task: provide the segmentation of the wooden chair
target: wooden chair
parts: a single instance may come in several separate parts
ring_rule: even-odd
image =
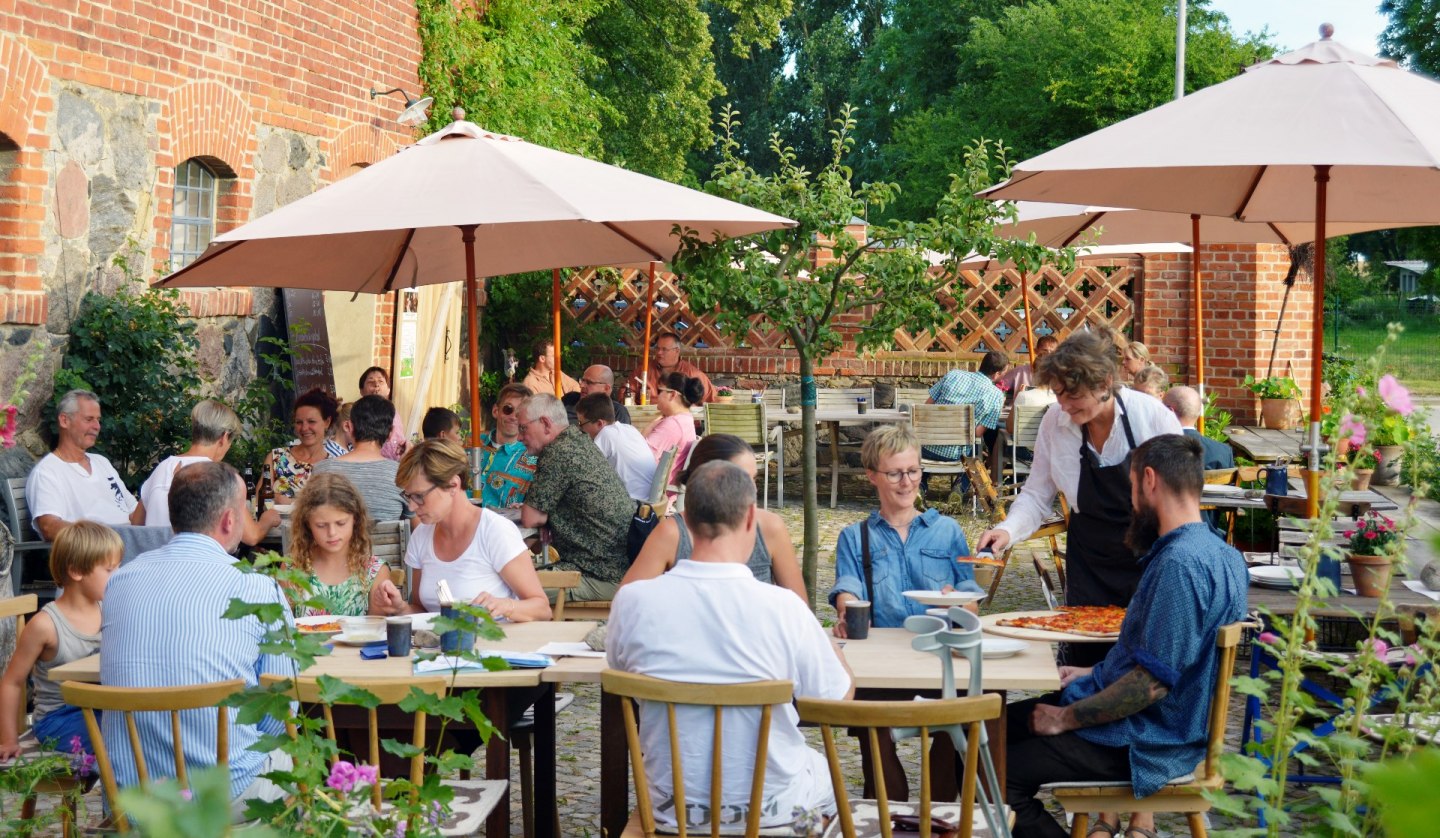
[[[373,554],[391,568],[403,568],[405,555],[408,548],[408,543],[412,529],[409,521],[399,520],[373,523],[370,531]]]
[[[41,566],[48,561],[50,546],[34,529],[25,493],[25,477],[0,480],[0,499],[5,503],[6,523],[15,541],[11,575],[13,594],[17,596],[22,592],[28,555],[36,555]],[[46,596],[46,601],[54,597]]]
[[[678,451],[678,447],[672,447],[661,454],[652,477],[647,502],[653,506],[660,504],[665,501],[667,492],[670,486],[669,480]]]
[[[930,397],[930,389],[925,387],[918,388],[895,387],[893,405],[898,410],[901,404],[907,404],[912,406],[926,403]]]
[[[134,714],[138,712],[169,712],[173,741],[174,777],[181,787],[189,788],[187,764],[181,734],[180,712],[185,710],[215,709],[217,732],[215,766],[228,767],[229,749],[229,709],[219,703],[244,688],[243,679],[233,679],[215,683],[175,687],[117,687],[67,681],[61,684],[61,693],[65,703],[81,708],[90,737],[105,794],[110,804],[114,829],[127,834],[131,828],[118,799],[119,790],[113,765],[95,713],[119,714],[127,731],[139,786],[143,790],[150,785],[150,769],[146,762]]]
[[[1089,812],[1096,811],[1186,813],[1191,835],[1195,838],[1207,836],[1204,813],[1210,811],[1211,803],[1206,795],[1220,789],[1224,783],[1217,764],[1224,745],[1232,672],[1237,651],[1244,629],[1254,624],[1246,622],[1237,622],[1219,628],[1216,641],[1219,659],[1211,704],[1208,713],[1208,731],[1206,753],[1191,777],[1177,779],[1145,799],[1137,799],[1129,782],[1079,782],[1046,785],[1066,811],[1073,814],[1072,838],[1081,838],[1088,833]]]
[[[441,835],[471,835],[483,827],[486,818],[504,796],[509,782],[501,780],[445,779],[444,784],[455,792],[449,815],[440,825]],[[381,705],[396,705],[410,694],[412,688],[428,693],[443,696],[448,688],[445,677],[369,679],[346,678],[345,683],[375,695]],[[325,703],[317,678],[300,677],[293,680],[292,692],[302,704],[321,705],[325,724],[325,734],[332,744],[336,742],[336,728],[331,704]],[[427,714],[418,710],[414,714],[412,743],[419,752],[410,759],[411,805],[418,799],[420,785],[424,782]],[[380,743],[378,707],[366,708],[368,727],[368,755],[352,754],[357,763],[362,759],[379,773],[382,748]],[[384,806],[382,783],[376,783],[371,790],[371,805],[378,811]],[[292,680],[272,675],[263,675],[260,682],[266,687]],[[287,733],[292,737],[299,735],[294,725],[287,722]],[[332,762],[338,761],[343,754],[337,753]]]
[[[1226,469],[1207,469],[1204,473],[1204,484],[1209,485],[1220,485],[1227,486],[1236,485],[1236,481],[1239,470],[1234,468]],[[1229,509],[1222,513],[1226,521],[1225,531],[1227,543],[1232,543],[1236,517],[1234,509]],[[1216,507],[1202,503],[1201,510],[1208,512],[1216,512]],[[1218,514],[1214,520],[1219,520]]]
[[[774,706],[788,704],[792,700],[793,684],[789,681],[760,681],[737,684],[701,684],[670,681],[608,669],[602,673],[602,690],[629,700],[659,702],[666,706],[671,757],[675,811],[686,812],[685,787],[676,705],[713,707],[713,737],[711,741],[711,778],[709,809],[713,813],[722,809],[722,750],[744,747],[745,743],[724,740],[722,724],[723,710],[727,707],[756,708],[760,713],[745,830],[747,836],[759,835],[770,723]],[[637,812],[627,824],[621,836],[643,836],[653,838],[657,833],[634,704],[630,701],[622,701],[625,729],[634,775]],[[673,832],[683,837],[688,834],[685,823],[679,823]],[[720,824],[711,823],[709,833],[713,836],[720,835]]]
[[[61,796],[60,809],[62,834],[67,838],[77,834],[78,813],[75,804],[75,796],[85,785],[83,780],[66,776],[41,781],[34,789],[35,793],[23,798],[21,808],[21,819],[30,820],[35,818],[38,794],[56,794]],[[26,727],[28,681],[22,686],[17,709],[17,731],[21,731],[19,739],[20,754],[17,759],[26,760],[41,757],[53,752],[43,750],[43,746]],[[38,610],[38,598],[34,593],[0,600],[0,619],[15,617],[15,637],[17,642],[25,627],[28,617]]]
[[[734,435],[751,445],[756,451],[757,466],[764,474],[763,488],[761,492],[762,506],[768,509],[770,465],[777,462],[776,453],[770,449],[770,436],[767,432],[766,409],[764,403],[740,403],[736,404],[705,404],[705,425],[707,434],[725,433]],[[777,494],[783,496],[783,446],[779,446]]]
[[[976,828],[974,811],[982,723],[999,717],[1004,699],[994,694],[930,701],[876,701],[797,699],[800,720],[820,727],[839,815],[832,820],[824,836],[874,836],[893,837],[892,815],[919,815],[921,838],[930,838],[932,816],[957,825],[959,838],[972,838],[991,835],[987,828]],[[880,746],[878,731],[884,728],[919,728],[920,786],[918,803],[888,801],[883,772],[876,772],[876,799],[851,799],[846,788],[846,777],[839,758],[835,732],[835,728],[848,729],[865,728],[866,745],[877,760]],[[930,776],[930,738],[932,730],[957,725],[965,726],[966,750],[959,803],[936,803],[931,799]],[[1003,815],[1009,823],[1008,809]]]
[[[1011,427],[1009,431],[1009,466],[1004,472],[1010,476],[1012,482],[1006,494],[1012,497],[1018,494],[1024,481],[1023,477],[1028,475],[1031,469],[1029,464],[1023,463],[1018,459],[1018,449],[1025,448],[1034,451],[1037,445],[1039,430],[1045,414],[1052,405],[1019,405],[1011,407]]]
[[[579,586],[582,574],[578,571],[546,570],[536,571],[543,589],[556,591],[556,598],[552,611],[552,621],[561,621],[565,619],[566,600],[568,592]]]
[[[921,467],[928,474],[959,474],[967,471],[967,460],[973,459],[977,442],[972,406],[968,404],[955,405],[919,404],[911,408],[911,421],[914,433],[921,446]],[[970,452],[956,462],[928,458],[924,454],[925,448],[957,446],[967,448]]]

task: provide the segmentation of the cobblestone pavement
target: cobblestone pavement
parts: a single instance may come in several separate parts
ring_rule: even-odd
[[[599,836],[599,695],[597,686],[576,684],[564,688],[577,696],[574,704],[558,717],[557,789],[562,833],[567,836]],[[834,544],[841,529],[869,514],[873,497],[867,485],[855,479],[845,486],[838,509],[820,509],[819,568],[819,590],[822,596],[834,581]],[[993,602],[983,607],[985,611],[1007,611],[1043,608],[1044,604],[1034,570],[1015,561],[1005,574]],[[849,786],[858,793],[859,767],[852,740],[847,739],[840,745],[849,778]],[[801,511],[795,499],[787,499],[786,509],[778,510],[798,543],[802,533]],[[972,541],[988,525],[980,518],[963,509],[957,518]],[[913,746],[901,745],[900,753],[908,769],[912,789],[917,788],[918,756]],[[511,793],[511,834],[522,834],[518,781]],[[1160,822],[1162,834],[1189,834],[1182,817],[1162,816]],[[87,799],[89,822],[97,819],[100,808],[98,796],[93,792]],[[1238,739],[1240,707],[1238,698],[1232,705],[1232,739]],[[820,619],[833,621],[834,613],[826,604],[819,611]],[[806,730],[813,746],[820,748],[818,731]],[[1215,827],[1236,826],[1217,816],[1214,820]],[[4,802],[8,812],[17,802],[10,796]],[[518,763],[512,763],[512,777],[519,777]],[[1232,741],[1226,745],[1233,751],[1239,743]],[[1012,692],[1011,701],[1025,696]],[[1238,667],[1249,666],[1243,659]],[[42,797],[42,809],[48,804]]]

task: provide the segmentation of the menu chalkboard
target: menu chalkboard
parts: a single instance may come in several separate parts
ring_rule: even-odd
[[[282,296],[286,325],[293,351],[291,374],[297,396],[317,387],[334,394],[334,376],[332,358],[328,340],[323,291],[283,289]]]

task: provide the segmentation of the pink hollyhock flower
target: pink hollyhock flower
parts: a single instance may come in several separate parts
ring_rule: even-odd
[[[1377,657],[1383,658],[1387,653],[1389,648],[1387,643],[1382,639],[1377,638],[1373,642],[1373,648]]]
[[[1415,409],[1408,390],[1396,380],[1393,375],[1385,375],[1378,381],[1378,390],[1383,401],[1390,408],[1407,417],[1413,413]]]
[[[355,786],[359,777],[356,766],[349,762],[340,760],[333,765],[329,776],[326,781],[327,786],[343,793],[349,793]]]
[[[1356,392],[1359,397],[1364,398],[1368,395],[1367,389],[1363,386],[1356,386]]]
[[[1342,419],[1338,428],[1339,434],[1343,437],[1348,434],[1348,441],[1353,448],[1358,448],[1364,445],[1367,437],[1367,430],[1364,424],[1352,414],[1348,413]]]
[[[377,780],[377,771],[376,767],[368,765],[357,765],[355,768],[356,780],[357,784],[374,785]]]
[[[1266,631],[1259,634],[1257,638],[1262,644],[1273,645],[1279,642],[1281,638],[1277,635],[1275,633]]]
[[[0,411],[3,415],[3,422],[0,422],[0,448],[12,448],[15,444],[17,406],[11,405],[5,405]]]

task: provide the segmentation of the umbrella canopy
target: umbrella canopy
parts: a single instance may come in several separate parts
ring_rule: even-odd
[[[1009,181],[981,193],[991,198],[1107,205],[1231,218],[1242,221],[1314,222],[1313,242],[1327,239],[1327,223],[1362,223],[1380,227],[1440,223],[1440,83],[1331,41],[1332,28],[1325,26],[1320,41],[1252,67],[1239,76],[1087,135],[1016,166]],[[1323,350],[1324,247],[1317,247],[1315,265],[1315,316],[1312,339],[1312,361],[1317,370]],[[1318,476],[1321,452],[1319,432],[1320,387],[1311,386],[1310,473]],[[1312,514],[1319,487],[1308,487]]]
[[[544,269],[670,259],[679,247],[676,225],[714,239],[746,235],[795,224],[784,218],[668,182],[484,130],[470,122],[456,121],[391,157],[216,238],[194,263],[156,283],[166,287],[255,286],[382,293],[403,287],[466,280],[471,366],[471,415],[478,418],[478,291],[475,278]],[[472,421],[472,444],[479,445],[479,421]]]

